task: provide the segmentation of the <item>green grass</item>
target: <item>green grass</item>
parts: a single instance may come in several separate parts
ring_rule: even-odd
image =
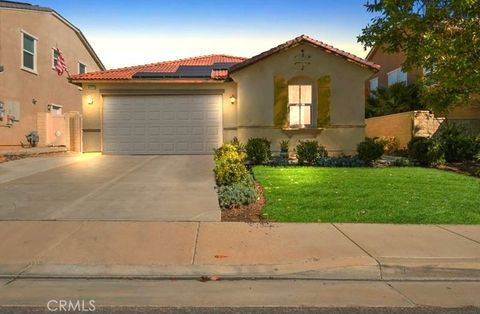
[[[349,222],[382,223],[447,224],[480,224],[480,179],[434,169],[418,168],[361,168],[263,167],[259,166],[253,169],[256,178],[265,188],[266,205],[263,210],[264,217],[274,221],[285,222]]]

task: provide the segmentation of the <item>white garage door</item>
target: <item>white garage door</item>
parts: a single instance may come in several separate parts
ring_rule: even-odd
[[[108,96],[104,97],[103,126],[103,152],[113,154],[213,154],[213,149],[221,145],[221,117],[222,95],[163,95],[161,96]]]

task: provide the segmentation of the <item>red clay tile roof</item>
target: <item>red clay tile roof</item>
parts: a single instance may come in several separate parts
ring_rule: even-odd
[[[229,74],[239,70],[270,56],[275,53],[295,46],[302,43],[307,43],[323,49],[328,52],[342,57],[361,66],[377,70],[381,67],[373,62],[368,61],[327,44],[304,35],[302,35],[296,38],[262,53],[249,59],[245,58],[225,55],[219,55],[215,54],[203,56],[176,60],[129,67],[122,68],[76,75],[70,76],[70,81],[101,80],[130,80],[137,72],[176,72],[179,66],[207,66],[216,63],[237,63],[228,70],[212,70],[211,75],[211,79],[218,80],[223,80],[227,78]],[[170,79],[169,82],[186,81],[182,79]],[[203,80],[195,80],[200,82]]]
[[[212,65],[215,63],[236,63],[243,62],[246,58],[223,55],[210,55],[169,61],[136,66],[108,70],[75,75],[70,76],[70,81],[97,80],[128,80],[132,79],[132,76],[138,72],[175,72],[179,66],[201,66]],[[212,70],[211,78],[218,80],[226,79],[228,76],[228,71],[224,70]]]
[[[308,43],[317,47],[322,48],[327,52],[340,56],[350,61],[362,66],[370,68],[376,71],[380,70],[380,66],[374,63],[366,60],[322,42],[305,35],[300,36],[295,38],[280,45],[262,53],[244,61],[233,66],[229,70],[229,74],[239,70],[268,57],[271,55],[281,51],[298,45],[302,43]]]

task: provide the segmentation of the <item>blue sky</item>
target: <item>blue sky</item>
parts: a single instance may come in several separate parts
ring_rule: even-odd
[[[356,37],[372,17],[363,6],[366,0],[316,0],[292,1],[272,0],[256,1],[246,0],[240,1],[226,0],[222,1],[140,0],[133,1],[93,0],[32,0],[32,3],[53,8],[82,30],[106,66],[112,68],[215,53],[221,53],[239,56],[250,57],[299,35],[305,34],[362,57],[367,54],[361,45],[356,42]]]

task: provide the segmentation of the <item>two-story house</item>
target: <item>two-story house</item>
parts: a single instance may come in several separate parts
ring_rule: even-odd
[[[404,72],[401,67],[401,66],[405,59],[405,55],[401,52],[395,53],[387,53],[379,47],[373,47],[370,51],[365,59],[381,66],[380,70],[372,75],[365,83],[365,90],[367,98],[373,90],[386,87],[399,82],[404,82],[407,84],[411,84],[416,82],[418,77],[423,75],[423,70],[419,69],[408,72]],[[470,106],[460,107],[456,107],[446,114],[446,118],[450,121],[461,123],[474,132],[480,133],[480,97],[477,95],[473,100]]]
[[[14,147],[27,142],[25,135],[35,130],[40,136],[39,146],[52,145],[63,145],[70,147],[69,129],[64,127],[68,122],[68,113],[76,113],[79,117],[82,109],[81,88],[68,82],[68,73],[59,76],[55,68],[58,60],[58,49],[60,49],[68,71],[71,75],[106,69],[80,30],[53,9],[25,3],[6,1],[0,1],[0,146],[5,147]],[[78,144],[80,141],[77,137],[75,150],[79,150]]]

